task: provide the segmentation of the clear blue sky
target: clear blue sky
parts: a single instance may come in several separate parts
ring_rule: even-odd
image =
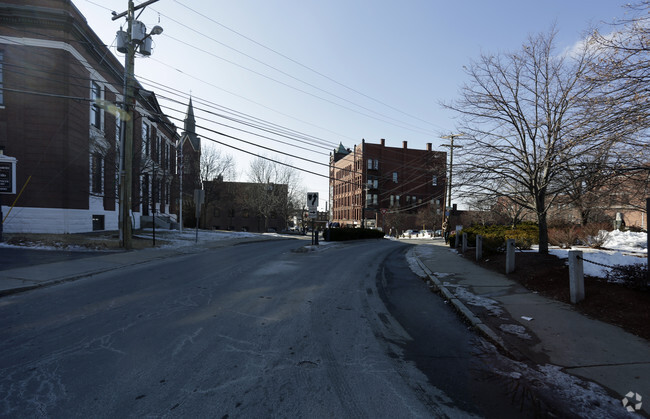
[[[439,102],[453,100],[466,78],[462,67],[482,54],[518,50],[529,35],[548,31],[554,24],[558,30],[558,51],[573,46],[591,26],[599,26],[607,31],[605,23],[625,16],[622,0],[511,0],[473,1],[406,0],[402,1],[340,0],[318,1],[304,0],[252,1],[161,0],[146,8],[140,18],[150,30],[156,23],[164,27],[164,34],[154,37],[154,51],[151,58],[136,58],[136,74],[145,87],[155,91],[168,114],[182,119],[190,91],[194,99],[197,125],[224,132],[257,144],[327,164],[330,150],[341,141],[347,148],[360,143],[362,138],[375,144],[384,137],[388,146],[401,147],[402,141],[408,141],[409,147],[423,149],[428,141],[443,152],[441,136],[455,131],[454,115],[441,108]],[[307,144],[266,133],[260,133],[291,144],[285,144],[215,125],[214,121],[247,128],[204,111],[221,113],[214,104],[300,132]],[[111,21],[111,11],[121,12],[127,9],[127,0],[73,0],[95,31],[106,44],[113,45],[116,32],[125,19]],[[206,144],[211,138],[327,176],[327,167],[281,155],[198,129]],[[322,208],[328,193],[327,178],[302,173],[303,182],[308,190],[320,192]],[[244,180],[251,155],[221,147],[237,159],[239,180]],[[124,57],[111,48],[122,62]],[[178,104],[163,97],[183,102]],[[295,145],[315,150],[307,151]]]

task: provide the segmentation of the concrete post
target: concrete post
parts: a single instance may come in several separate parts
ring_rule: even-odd
[[[467,237],[467,233],[463,233],[462,236],[462,250],[463,254],[467,251],[468,245],[467,241],[468,241]]]
[[[507,239],[506,244],[506,274],[514,272],[515,268],[515,239]]]
[[[570,299],[573,304],[584,300],[585,296],[584,285],[583,262],[582,258],[583,252],[576,250],[570,250],[568,253],[568,258],[570,281]]]
[[[479,261],[482,259],[482,239],[483,239],[481,235],[476,235],[476,260]]]

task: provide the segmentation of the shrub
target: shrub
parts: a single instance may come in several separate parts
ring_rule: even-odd
[[[577,228],[577,236],[579,241],[584,245],[594,248],[602,247],[608,235],[608,231],[612,226],[608,223],[590,223]]]
[[[647,264],[641,263],[630,265],[614,265],[611,270],[607,272],[606,277],[608,281],[613,282],[622,283],[633,288],[644,290],[648,290],[648,268]]]
[[[371,239],[376,239],[384,237],[384,233],[380,230],[360,228],[332,228],[334,229],[329,229],[324,232],[324,237],[328,237],[327,234],[329,230],[329,241],[346,241],[350,240]]]
[[[483,250],[485,254],[505,252],[505,244],[507,239],[515,239],[515,246],[521,249],[530,249],[532,245],[538,243],[539,231],[537,225],[533,223],[521,223],[514,228],[504,225],[476,225],[463,229],[462,232],[468,234],[468,243],[474,243],[476,239],[476,235],[481,235],[483,238]]]
[[[448,237],[449,245],[451,248],[455,248],[456,246],[456,232],[454,231],[450,232],[450,233]]]
[[[572,246],[577,243],[578,239],[578,230],[577,226],[573,225],[568,225],[564,226],[560,226],[548,229],[548,237],[550,245],[558,246],[562,248],[568,248]]]

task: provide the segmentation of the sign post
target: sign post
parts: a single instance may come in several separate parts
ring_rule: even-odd
[[[318,234],[315,230],[315,220],[317,217],[317,210],[319,197],[318,192],[307,192],[307,199],[308,213],[309,217],[312,221],[312,245],[318,245]]]
[[[0,149],[0,242],[3,242],[3,232],[4,218],[2,210],[2,194],[16,194],[16,165],[17,161],[16,158],[3,155],[3,149]]]
[[[201,211],[201,206],[203,205],[205,198],[205,191],[201,189],[194,189],[194,200],[196,209],[195,213],[196,219],[195,238],[195,242],[198,243],[198,229]]]

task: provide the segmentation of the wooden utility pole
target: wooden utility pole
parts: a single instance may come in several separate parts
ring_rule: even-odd
[[[132,228],[131,221],[132,199],[132,179],[134,112],[135,108],[134,85],[134,71],[136,44],[132,38],[134,15],[135,11],[158,1],[159,0],[149,0],[134,7],[133,0],[129,0],[127,11],[117,14],[113,14],[112,21],[127,16],[127,25],[125,49],[124,104],[126,120],[122,131],[120,171],[120,192],[119,215],[120,242],[122,247],[128,250],[132,249]],[[153,27],[159,31],[151,33],[156,34],[162,33],[162,28]],[[137,40],[138,45],[144,40]],[[152,35],[148,34],[145,38]]]
[[[463,135],[464,134],[453,134],[441,137],[441,138],[446,139],[450,139],[450,144],[444,144],[441,146],[450,148],[449,173],[447,181],[447,207],[445,210],[445,219],[447,222],[447,228],[451,230],[451,226],[449,222],[450,216],[451,216],[452,204],[451,194],[452,188],[453,162],[453,152],[454,148],[461,148],[462,146],[458,145],[454,145],[454,139]],[[449,212],[447,216],[447,211]]]

